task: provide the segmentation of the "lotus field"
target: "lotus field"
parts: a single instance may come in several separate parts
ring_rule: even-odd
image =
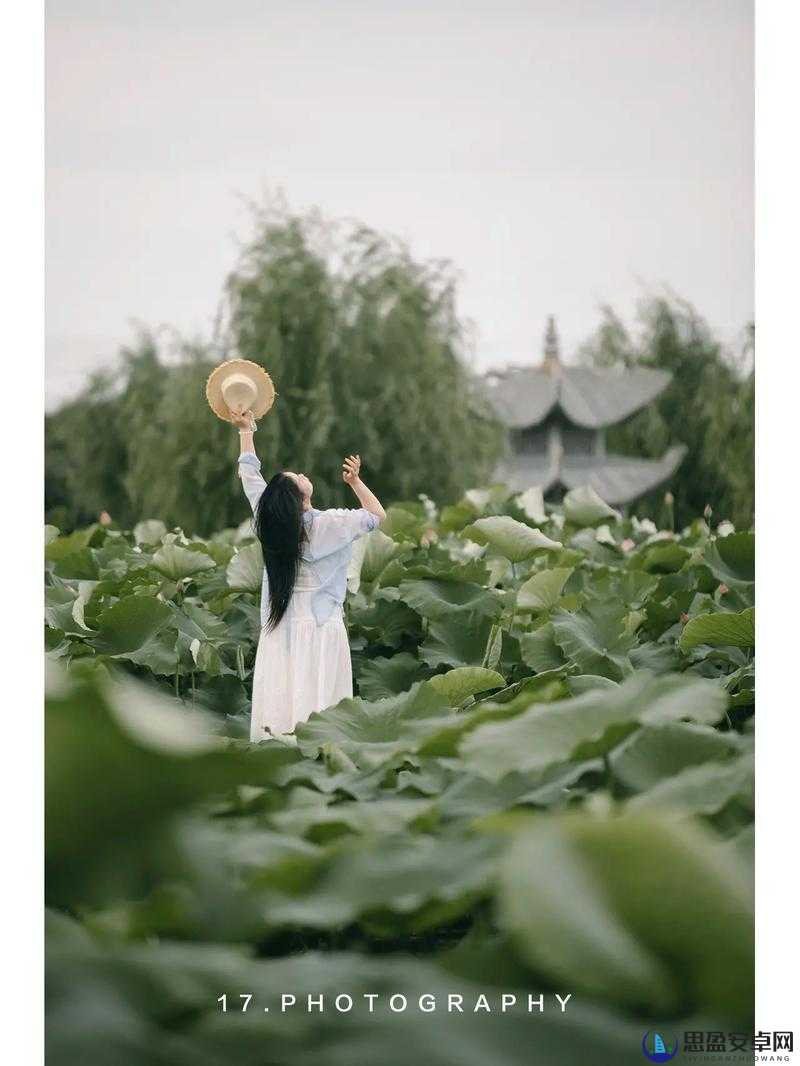
[[[557,507],[493,484],[439,510],[428,497],[392,505],[383,526],[355,543],[346,608],[357,696],[314,715],[289,738],[248,743],[249,690],[259,629],[260,551],[249,521],[201,540],[148,518],[129,532],[98,525],[67,534],[46,528],[46,769],[48,1037],[51,1066],[130,1064],[359,1066],[640,1063],[643,1032],[753,1027],[753,914],[754,535],[700,519],[677,534],[617,513],[589,490],[574,490]],[[324,1012],[301,1009],[307,995],[324,996]],[[463,995],[463,1011],[446,1009],[452,993]],[[283,993],[296,996],[296,1009],[279,1010]],[[353,997],[352,1011],[334,1006],[340,993]],[[501,995],[517,993],[517,1004],[501,1012]],[[544,1009],[527,1010],[527,994],[543,998]]]

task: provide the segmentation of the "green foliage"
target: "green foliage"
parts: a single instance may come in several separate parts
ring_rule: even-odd
[[[744,349],[739,357],[725,351],[697,312],[689,304],[673,298],[654,297],[644,300],[639,309],[640,336],[633,338],[611,308],[605,308],[603,324],[580,351],[585,361],[604,366],[645,366],[668,371],[672,376],[671,384],[652,404],[607,434],[608,449],[635,456],[660,457],[672,443],[682,442],[689,448],[669,487],[674,497],[674,520],[680,527],[709,506],[718,520],[729,519],[739,528],[751,528],[754,510],[754,429],[755,383],[751,362],[754,332],[751,326]],[[672,508],[664,504],[662,490],[637,503],[637,512],[665,523],[673,522]]]
[[[489,544],[512,563],[521,562],[542,551],[554,551],[563,546],[558,542],[552,540],[538,530],[507,516],[494,516],[479,519],[465,528],[463,532],[480,544]]]
[[[66,535],[50,528],[44,565],[47,649],[47,852],[49,1051],[52,1062],[253,1062],[269,1041],[271,1060],[365,1061],[450,1063],[440,1041],[468,1041],[468,1063],[638,1062],[642,1031],[668,1022],[675,1028],[752,1028],[753,620],[753,533],[716,536],[700,521],[678,535],[605,512],[604,504],[579,494],[571,513],[488,490],[473,490],[447,506],[400,504],[396,524],[368,533],[353,556],[346,607],[357,694],[299,724],[291,737],[253,745],[243,740],[259,623],[260,562],[246,528],[222,530],[203,541],[149,519],[131,532],[93,525]],[[575,995],[567,1014],[511,1012],[492,1027],[446,1013],[396,1015],[379,1003],[374,1013],[331,1014],[321,1030],[313,1015],[264,1012],[281,994],[388,990],[407,994],[459,992],[471,996],[558,989]],[[95,1028],[73,1026],[74,1016],[104,1018],[100,1049]],[[242,1012],[239,996],[254,993],[254,1009]]]
[[[362,455],[365,479],[381,498],[416,499],[420,491],[450,501],[487,474],[501,448],[501,435],[465,364],[463,328],[456,315],[456,274],[447,262],[415,262],[404,244],[363,228],[298,216],[278,207],[254,211],[254,234],[225,284],[220,345],[179,342],[169,362],[160,361],[153,336],[144,331],[135,347],[123,351],[120,372],[95,376],[80,397],[47,417],[46,508],[48,520],[64,529],[89,522],[105,509],[120,527],[132,526],[140,515],[155,515],[192,533],[208,534],[221,524],[233,525],[241,511],[241,489],[235,472],[237,433],[213,415],[205,402],[204,383],[221,350],[261,363],[272,375],[279,397],[256,438],[266,471],[284,468],[308,473],[315,485],[315,502],[324,507],[349,504],[353,495],[341,478],[341,457],[354,451]]]
[[[171,939],[136,944],[92,937],[75,921],[60,914],[48,914],[48,1000],[52,1013],[46,1038],[49,1066],[140,1066],[248,1066],[265,1061],[281,1066],[303,1063],[399,1066],[422,1062],[431,1066],[484,1066],[488,1062],[510,1066],[584,1066],[588,1061],[603,1066],[640,1066],[642,1025],[574,999],[562,1015],[554,996],[544,1013],[526,1013],[526,974],[505,961],[500,948],[478,969],[467,951],[456,960],[464,974],[417,957],[373,957],[352,951],[310,950],[284,957],[256,958],[240,945],[183,944]],[[391,866],[396,853],[385,849],[378,858],[377,869],[391,875],[378,882],[355,876],[347,887],[352,896],[383,895],[392,885],[410,878],[406,865]],[[466,867],[467,854],[437,846],[428,868],[431,882]],[[520,1008],[500,1015],[500,985],[514,991]],[[350,1013],[335,1013],[334,998],[340,991],[352,995],[354,1006]],[[325,1014],[306,1010],[307,997],[325,995]],[[462,995],[463,1013],[448,1010],[448,994]],[[296,995],[296,1006],[279,1011],[282,993]],[[490,1016],[477,998],[491,986]],[[331,891],[343,900],[343,885],[333,882]],[[388,997],[397,994],[398,998],[395,1012],[387,1008]],[[364,997],[378,994],[372,1014]],[[228,996],[226,1013],[217,1001],[221,994]]]
[[[680,644],[682,650],[686,651],[698,645],[725,646],[750,648],[755,645],[754,619],[754,608],[749,608],[737,614],[729,612],[714,612],[697,616],[689,621],[682,634]]]
[[[520,827],[504,864],[501,886],[501,919],[535,969],[549,974],[553,982],[658,1015],[675,1013],[693,1002],[746,1018],[752,1008],[752,959],[754,953],[751,886],[740,862],[723,855],[712,834],[656,816],[628,815],[609,821],[572,813],[562,818],[538,819]],[[538,906],[529,906],[532,894]]]

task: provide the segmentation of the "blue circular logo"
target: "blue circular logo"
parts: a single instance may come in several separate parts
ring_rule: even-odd
[[[655,1063],[664,1063],[669,1061],[674,1058],[679,1049],[678,1041],[675,1039],[671,1047],[666,1043],[662,1035],[657,1032],[653,1032],[652,1039],[648,1040],[650,1036],[650,1030],[644,1034],[642,1042],[642,1050],[647,1059]]]

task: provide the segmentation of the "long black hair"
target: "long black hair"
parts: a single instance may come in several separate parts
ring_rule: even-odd
[[[270,631],[277,626],[287,609],[294,587],[304,539],[302,493],[294,479],[280,471],[270,479],[259,500],[255,512],[254,527],[261,546],[268,579],[270,607],[266,628]]]

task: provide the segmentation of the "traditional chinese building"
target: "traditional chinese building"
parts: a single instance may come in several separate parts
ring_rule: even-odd
[[[625,505],[668,481],[687,451],[683,445],[674,445],[659,459],[626,457],[606,452],[605,429],[623,421],[653,401],[669,385],[670,374],[650,368],[595,368],[562,364],[554,319],[550,316],[545,337],[543,362],[537,366],[512,368],[488,373],[484,380],[490,403],[508,431],[508,452],[495,471],[495,478],[517,491],[539,486],[547,498],[559,499],[566,490],[589,484],[609,505]]]

